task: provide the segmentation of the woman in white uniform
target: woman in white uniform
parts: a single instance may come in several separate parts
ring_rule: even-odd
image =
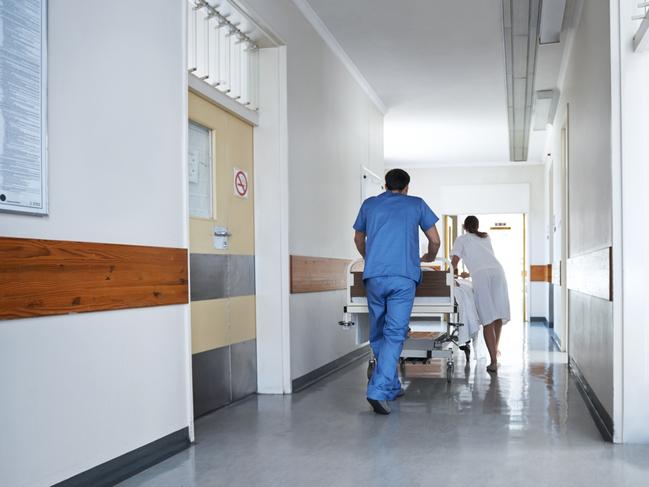
[[[496,372],[498,349],[502,325],[510,320],[510,309],[507,284],[505,274],[501,265],[495,257],[490,238],[487,233],[479,231],[479,219],[474,216],[468,216],[464,222],[465,235],[458,236],[451,251],[453,267],[457,270],[459,261],[463,260],[472,278],[476,308],[483,327],[484,338],[491,358],[491,363],[486,369],[490,372]]]

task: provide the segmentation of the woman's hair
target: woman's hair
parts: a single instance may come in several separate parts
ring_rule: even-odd
[[[464,221],[464,228],[466,232],[476,235],[481,238],[485,238],[489,235],[485,232],[478,231],[479,227],[479,221],[476,216],[470,215]]]

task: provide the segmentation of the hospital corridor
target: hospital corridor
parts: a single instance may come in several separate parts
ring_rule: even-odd
[[[649,232],[649,1],[623,0],[0,0],[0,487],[425,486],[429,485],[649,487]]]

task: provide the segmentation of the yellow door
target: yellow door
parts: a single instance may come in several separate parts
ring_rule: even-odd
[[[254,264],[253,127],[206,100],[189,92],[189,139],[188,143],[190,216],[190,234],[191,272],[190,276],[194,398],[194,410],[197,417],[256,391],[256,348]]]

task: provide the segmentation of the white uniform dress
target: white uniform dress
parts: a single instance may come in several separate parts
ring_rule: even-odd
[[[505,323],[510,320],[510,308],[507,283],[504,271],[494,254],[490,237],[483,238],[471,233],[467,233],[458,237],[454,244],[451,254],[462,259],[470,272],[472,280],[476,307],[480,321],[484,325],[490,324],[499,319]]]

